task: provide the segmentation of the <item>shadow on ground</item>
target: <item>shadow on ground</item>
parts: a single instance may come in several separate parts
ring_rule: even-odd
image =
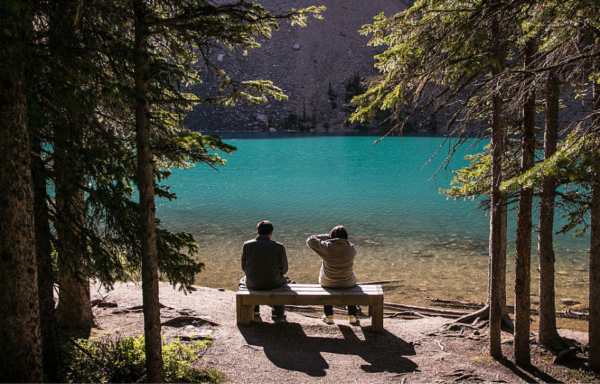
[[[502,359],[504,360],[499,360],[500,363],[509,369],[517,376],[524,381],[528,383],[539,383],[540,380],[545,383],[562,383],[562,382],[551,376],[541,371],[537,368],[535,366],[531,366],[526,368],[519,367],[511,361],[507,359]]]
[[[418,371],[418,365],[404,356],[412,356],[416,354],[413,345],[386,331],[381,334],[372,334],[369,329],[363,328],[365,340],[360,340],[352,326],[337,325],[344,339],[306,335],[301,325],[292,323],[271,324],[267,323],[254,322],[248,325],[237,325],[248,345],[262,347],[267,358],[278,367],[283,369],[303,372],[311,376],[325,376],[329,365],[321,353],[327,353],[360,356],[367,364],[360,365],[363,371],[371,373],[385,372],[402,373]]]

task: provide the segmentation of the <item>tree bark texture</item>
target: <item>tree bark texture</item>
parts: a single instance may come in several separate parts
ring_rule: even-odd
[[[514,340],[515,360],[518,365],[527,366],[531,365],[529,340],[530,332],[531,257],[532,208],[533,196],[533,188],[520,188],[517,224],[516,254],[515,265],[515,333]],[[523,116],[521,154],[521,174],[526,172],[534,165],[535,147],[535,90],[531,90],[525,96],[523,102]],[[525,54],[525,68],[529,67],[534,58],[536,46],[534,40],[526,43]]]
[[[25,4],[18,2],[0,2],[0,38],[0,151],[0,229],[0,379],[5,382],[41,382],[43,373],[39,316],[37,275],[35,255],[34,220],[34,201],[30,167],[30,151],[27,124],[27,107],[24,88],[24,67],[25,59],[24,48],[30,25],[24,10]],[[5,42],[9,39],[14,42],[10,45]]]
[[[542,194],[540,199],[538,243],[539,293],[539,324],[538,340],[539,344],[547,348],[556,350],[562,348],[556,326],[555,289],[555,258],[553,247],[554,204],[555,198],[556,181],[554,177],[544,177],[542,184]],[[548,159],[556,152],[557,146],[559,99],[559,79],[555,72],[551,71],[548,75],[546,86],[546,109],[544,143],[544,159]]]
[[[496,359],[501,359],[503,355],[501,345],[501,327],[502,307],[501,303],[502,291],[507,288],[501,284],[506,279],[502,277],[502,253],[503,249],[502,242],[503,238],[502,233],[502,195],[500,189],[500,185],[502,177],[502,160],[504,152],[504,129],[502,115],[502,102],[501,95],[496,91],[492,98],[491,137],[491,147],[492,165],[490,228],[489,256],[491,261],[490,266],[490,335],[489,348],[490,356]],[[493,54],[499,58],[498,63],[504,62],[499,42],[498,22],[494,21],[492,27],[492,35],[494,50]],[[495,68],[491,71],[495,74],[499,73],[500,68]]]
[[[600,154],[598,154],[598,148],[595,148],[596,152],[594,158],[594,169],[592,169],[592,199],[590,208],[591,212],[590,254],[589,281],[590,279],[589,296],[590,317],[589,326],[589,366],[595,373],[600,373]],[[600,114],[600,85],[597,78],[593,87],[594,106],[594,112]],[[600,117],[595,116],[592,129],[596,131],[600,129]],[[596,58],[594,68],[596,75],[600,74],[600,58]]]
[[[84,181],[82,173],[79,169],[80,160],[77,150],[82,144],[82,130],[75,111],[74,113],[68,104],[63,113],[65,119],[54,123],[54,171],[56,175],[55,188],[57,213],[54,225],[57,236],[57,245],[59,281],[59,302],[56,310],[59,327],[73,330],[80,336],[86,336],[94,324],[93,313],[91,309],[89,283],[86,276],[83,257],[86,253],[86,244],[82,230],[85,225],[85,196],[81,187]],[[76,49],[74,23],[75,17],[74,12],[76,8],[73,1],[54,2],[54,16],[49,20],[50,48],[56,63],[68,63],[73,50]]]
[[[135,64],[134,75],[136,104],[135,104],[138,169],[138,186],[140,198],[140,233],[142,253],[142,273],[143,295],[145,342],[146,356],[147,382],[163,382],[163,371],[158,277],[158,256],[156,240],[153,165],[153,156],[150,144],[150,122],[149,118],[150,108],[148,91],[149,57],[148,31],[145,25],[145,18],[148,12],[143,0],[134,0],[135,24]]]
[[[85,240],[81,230],[85,224],[84,214],[85,206],[85,198],[83,190],[79,188],[83,182],[83,178],[74,165],[79,161],[70,143],[81,144],[81,135],[79,129],[71,123],[64,126],[56,127],[54,132],[56,143],[54,149],[56,180],[56,194],[57,218],[56,222],[59,281],[59,300],[56,311],[58,323],[61,328],[74,329],[78,332],[89,333],[94,324],[93,314],[90,299],[90,286],[85,273],[83,258],[85,252]]]
[[[38,281],[40,320],[40,326],[42,341],[42,348],[44,375],[47,380],[58,383],[58,368],[61,361],[60,354],[57,321],[54,294],[54,285],[56,281],[52,260],[52,249],[47,202],[46,174],[44,163],[40,155],[41,151],[40,141],[30,129],[30,140],[32,149],[31,164],[31,171],[33,183],[34,199],[35,239]]]

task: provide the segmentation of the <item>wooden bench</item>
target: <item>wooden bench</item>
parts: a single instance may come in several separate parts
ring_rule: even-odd
[[[249,324],[253,319],[253,309],[255,305],[342,305],[368,305],[368,313],[371,318],[372,332],[383,332],[383,292],[380,285],[358,285],[352,288],[340,289],[323,288],[319,285],[309,284],[293,284],[282,286],[272,290],[256,290],[240,287],[236,296],[237,324]]]

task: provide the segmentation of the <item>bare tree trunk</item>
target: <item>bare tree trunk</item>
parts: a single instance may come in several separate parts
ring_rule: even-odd
[[[594,161],[595,165],[592,171],[592,190],[591,209],[590,255],[589,280],[590,280],[589,295],[590,318],[589,325],[589,366],[595,373],[600,373],[600,155],[595,152]],[[596,80],[594,83],[594,109],[595,113],[600,114],[600,84]],[[598,130],[600,127],[600,117],[595,116],[592,129]],[[596,74],[600,73],[600,58],[596,58],[594,69]],[[598,152],[598,147],[594,149]]]
[[[548,176],[543,178],[542,187],[542,195],[540,200],[538,244],[539,290],[539,327],[538,340],[539,344],[547,348],[557,350],[561,348],[560,336],[557,331],[556,324],[555,291],[554,281],[555,275],[555,257],[553,249],[553,238],[554,206],[556,182],[555,177]],[[556,152],[557,144],[559,97],[559,79],[555,72],[551,71],[548,75],[546,86],[546,123],[544,141],[544,158],[548,159]]]
[[[502,291],[506,289],[501,282],[506,280],[502,278],[502,253],[503,249],[502,242],[502,195],[500,189],[500,184],[502,176],[502,160],[504,152],[504,130],[502,118],[502,102],[501,95],[496,92],[492,98],[491,146],[492,163],[491,179],[490,243],[489,248],[491,264],[490,269],[490,337],[489,348],[490,356],[497,359],[501,359],[503,355],[501,345],[501,327],[502,307],[501,303]],[[498,23],[494,21],[492,27],[492,36],[494,48],[493,54],[498,58],[499,63],[504,62],[499,41]],[[495,66],[492,72],[497,75],[501,69]]]
[[[145,18],[148,12],[143,0],[134,0],[135,26],[135,67],[134,71],[135,83],[135,96],[136,130],[138,169],[138,185],[140,197],[140,233],[142,253],[142,273],[145,343],[146,354],[147,382],[163,382],[163,374],[158,275],[158,257],[156,241],[154,187],[153,168],[153,156],[150,144],[150,122],[149,118],[150,108],[148,89],[149,58],[148,30],[145,24]]]
[[[40,320],[40,326],[42,341],[42,348],[44,376],[48,381],[59,382],[58,373],[59,364],[62,360],[59,346],[58,329],[54,296],[54,285],[56,281],[52,260],[52,249],[47,202],[46,175],[44,163],[41,157],[41,147],[40,142],[36,135],[30,132],[30,139],[32,150],[31,163],[34,197],[35,235],[38,281]]]
[[[57,122],[54,127],[54,171],[56,175],[55,193],[56,195],[57,219],[55,226],[58,242],[57,246],[59,279],[59,301],[56,311],[59,327],[74,330],[79,337],[88,334],[94,323],[90,300],[90,289],[84,268],[83,259],[86,252],[85,237],[81,234],[85,224],[85,196],[81,188],[83,177],[78,165],[81,161],[75,148],[82,145],[82,130],[76,114],[66,105],[65,122]],[[68,62],[71,49],[77,48],[74,39],[75,1],[54,2],[54,15],[49,22],[50,42],[50,49],[58,62]]]
[[[531,365],[530,352],[530,332],[531,256],[532,211],[533,189],[521,187],[520,192],[518,212],[515,269],[515,331],[514,342],[515,360],[518,365],[527,366]],[[525,95],[523,109],[523,126],[521,152],[521,174],[526,172],[534,165],[535,145],[535,90],[531,90]],[[525,54],[525,68],[529,67],[534,58],[536,45],[533,40],[526,43]]]
[[[55,129],[56,144],[54,150],[56,181],[56,190],[57,220],[55,224],[58,242],[57,246],[59,278],[59,300],[56,310],[58,323],[61,328],[73,329],[84,334],[89,333],[94,324],[93,313],[91,309],[89,282],[85,275],[82,258],[85,253],[85,240],[81,232],[85,224],[84,215],[85,203],[84,194],[80,187],[83,182],[82,177],[74,165],[78,163],[77,155],[72,152],[71,147],[68,143],[82,144],[78,128],[70,126]]]
[[[0,380],[7,382],[41,382],[43,378],[36,262],[35,257],[34,217],[33,207],[34,203],[30,166],[30,150],[27,125],[27,106],[24,87],[24,79],[25,47],[30,25],[25,10],[29,5],[19,2],[2,2],[0,4],[0,86],[0,191]],[[5,43],[10,39],[12,44]]]

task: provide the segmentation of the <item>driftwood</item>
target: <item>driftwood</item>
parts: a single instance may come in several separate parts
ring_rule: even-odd
[[[485,304],[484,303],[480,303],[469,301],[448,300],[444,299],[425,297],[425,300],[428,300],[433,302],[452,305],[459,306],[478,307],[480,308],[485,306]]]
[[[308,305],[304,306],[296,305],[285,305],[286,310],[287,309],[294,309],[302,311],[308,311],[315,312],[317,311],[322,312],[323,308],[319,306],[314,306]],[[334,307],[333,306],[333,311],[336,313],[342,313],[346,314],[348,312],[345,310],[341,309]]]
[[[393,303],[384,302],[384,307],[396,308],[403,309],[413,310],[421,312],[426,312],[430,314],[434,314],[442,316],[456,317],[463,316],[468,314],[467,312],[459,311],[448,310],[444,310],[436,308],[427,307],[423,307],[408,305]]]
[[[447,305],[452,306],[457,306],[462,307],[466,306],[471,307],[478,307],[482,309],[475,313],[480,313],[484,309],[489,312],[489,307],[483,303],[479,303],[475,302],[467,301],[450,300],[435,298],[425,297],[425,299],[433,302]],[[565,318],[585,320],[589,320],[589,314],[582,312],[578,312],[567,309],[566,311],[557,311],[556,316],[561,318]],[[503,319],[504,324],[510,327],[509,328],[513,329],[512,321],[509,322],[505,319]],[[539,314],[539,310],[536,308],[531,308],[530,313],[535,315]],[[507,309],[510,313],[514,312],[514,305],[506,305]],[[470,320],[475,319],[473,318],[469,318]]]
[[[415,311],[403,311],[405,312],[385,313],[384,316],[386,318],[394,318],[398,316],[414,316],[424,318],[430,317]]]
[[[385,284],[394,283],[404,281],[401,279],[397,279],[395,280],[389,280],[379,281],[361,282],[357,283],[357,285],[368,285]]]

